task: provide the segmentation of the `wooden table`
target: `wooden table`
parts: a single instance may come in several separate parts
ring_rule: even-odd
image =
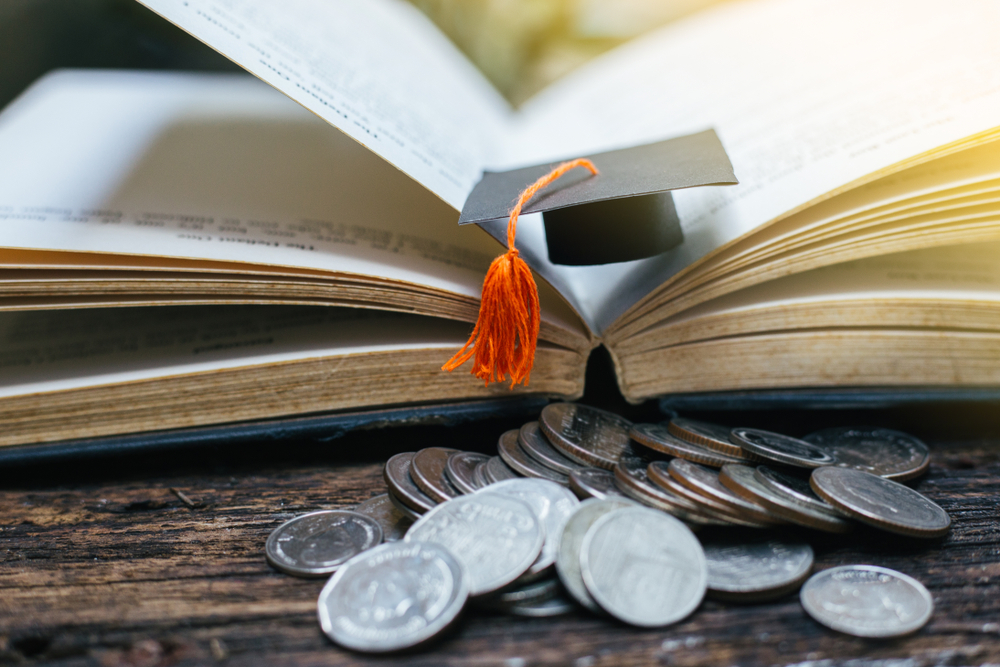
[[[335,442],[199,451],[0,472],[0,663],[81,665],[293,664],[546,665],[761,665],[805,663],[816,667],[848,663],[907,666],[1000,663],[1000,440],[977,437],[932,441],[933,465],[916,487],[944,507],[955,521],[950,534],[942,541],[916,541],[864,529],[846,537],[808,534],[820,568],[852,563],[873,563],[897,569],[918,578],[932,591],[937,609],[930,623],[913,637],[889,641],[862,640],[828,631],[805,616],[796,595],[762,605],[738,605],[707,601],[688,619],[667,629],[639,630],[582,611],[552,619],[527,619],[468,612],[454,633],[420,652],[389,658],[372,658],[343,651],[323,637],[316,620],[316,598],[324,582],[292,578],[270,569],[263,557],[263,542],[277,524],[305,511],[348,506],[383,491],[381,464],[390,453],[436,444],[488,451],[507,424],[488,423],[458,428],[418,427],[354,434]]]

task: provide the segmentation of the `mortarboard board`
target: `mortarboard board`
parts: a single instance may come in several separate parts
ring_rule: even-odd
[[[682,243],[683,236],[670,191],[677,189],[709,185],[729,185],[738,183],[728,157],[714,130],[707,131],[648,144],[586,156],[600,172],[597,177],[581,169],[568,173],[536,194],[522,209],[521,214],[543,212],[550,261],[555,264],[588,265],[634,260],[662,253]],[[557,161],[503,172],[485,172],[465,203],[459,221],[460,225],[477,223],[502,243],[506,241],[506,223],[512,207],[523,190],[563,161]]]

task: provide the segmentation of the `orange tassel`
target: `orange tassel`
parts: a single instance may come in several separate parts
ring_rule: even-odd
[[[560,165],[528,187],[520,195],[510,214],[507,233],[508,251],[493,261],[484,280],[481,305],[476,325],[468,341],[441,369],[453,371],[474,356],[472,373],[486,383],[504,380],[508,374],[511,378],[511,388],[522,381],[527,387],[533,363],[540,323],[540,309],[537,288],[530,269],[520,257],[515,245],[516,224],[522,208],[538,191],[575,167],[582,166],[595,175],[599,172],[589,159],[577,159]]]

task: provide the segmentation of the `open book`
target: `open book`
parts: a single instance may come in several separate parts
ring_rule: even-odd
[[[942,10],[938,2],[760,0],[725,4],[630,43],[581,69],[514,112],[421,13],[399,1],[142,0],[145,4],[258,76],[61,71],[42,79],[0,116],[0,444],[37,443],[390,405],[455,401],[510,394],[506,384],[485,386],[467,373],[439,370],[472,330],[485,269],[502,248],[480,228],[456,225],[459,209],[483,172],[630,146],[714,128],[730,156],[741,184],[674,192],[685,242],[669,252],[634,262],[585,267],[550,264],[539,215],[521,218],[517,246],[539,277],[542,323],[535,367],[525,392],[577,398],[590,350],[603,343],[612,354],[621,391],[631,402],[668,394],[791,387],[979,387],[1000,385],[1000,45],[1000,5],[972,0]]]

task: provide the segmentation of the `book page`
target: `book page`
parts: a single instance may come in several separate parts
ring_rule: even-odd
[[[401,0],[281,0],[139,0],[144,4],[268,83],[394,165],[459,211],[480,175],[482,167],[503,141],[509,106],[462,54],[413,6]]]
[[[194,259],[223,262],[292,267],[359,279],[442,290],[474,304],[480,298],[483,278],[500,247],[478,228],[458,226],[454,210],[397,169],[274,90],[250,76],[119,72],[63,71],[41,80],[0,116],[0,247]],[[585,336],[578,318],[546,285],[540,286],[547,321]]]
[[[0,313],[0,397],[56,391],[322,357],[342,356],[384,351],[441,348],[443,353],[462,344],[467,334],[465,324],[414,315],[321,307],[255,306],[196,306],[172,308],[166,316],[163,308],[126,308],[107,310]]]
[[[995,26],[1000,24],[1000,5],[984,0],[956,3],[943,12],[939,3],[922,0],[901,5],[890,0],[759,1],[723,4],[621,48],[554,85],[523,107],[520,132],[504,162],[512,166],[652,141],[714,127],[731,158],[740,184],[732,187],[698,188],[674,193],[686,242],[664,255],[623,266],[612,289],[603,271],[581,272],[574,290],[585,293],[603,293],[592,314],[600,331],[645,294],[707,254],[770,221],[846,185],[874,177],[900,162],[1000,126],[1000,42],[995,37]]]

